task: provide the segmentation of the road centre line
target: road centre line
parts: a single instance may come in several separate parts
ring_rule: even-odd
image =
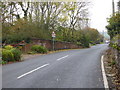
[[[58,61],[65,58],[69,56],[70,55],[67,55],[58,59],[56,60]]]
[[[41,66],[28,72],[17,77],[17,79],[19,79],[23,77],[36,71],[40,69],[49,65],[50,64],[45,64]]]

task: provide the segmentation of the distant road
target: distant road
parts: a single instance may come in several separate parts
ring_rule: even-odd
[[[3,84],[3,88],[103,88],[103,80],[101,70],[101,66],[100,59],[103,51],[107,49],[107,44],[101,44],[99,45],[93,46],[90,48],[86,49],[82,49],[72,50],[54,53],[52,54],[44,55],[33,58],[32,59],[17,63],[6,65],[2,67],[3,69]]]

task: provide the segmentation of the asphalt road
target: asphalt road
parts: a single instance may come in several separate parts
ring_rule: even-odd
[[[106,48],[107,50],[107,46],[106,44],[102,44],[100,45],[92,46],[91,48],[83,49],[72,50],[54,53],[46,55],[38,56],[36,57],[22,62],[6,65],[2,67],[2,79],[3,77],[2,84],[3,88],[104,88],[103,83],[103,79],[101,69],[101,65],[100,61],[102,53]]]

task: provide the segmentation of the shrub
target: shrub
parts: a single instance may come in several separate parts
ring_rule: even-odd
[[[5,65],[3,64],[7,64],[7,61],[5,61],[1,60],[0,63],[0,64]]]
[[[9,50],[13,49],[13,46],[9,45],[8,45],[4,47],[5,49]]]
[[[39,53],[47,53],[48,50],[46,50],[48,49],[44,47],[39,45],[33,45],[31,48],[32,51]]]
[[[2,60],[7,61],[7,62],[14,61],[14,55],[11,50],[3,49],[2,52]]]
[[[16,61],[20,61],[21,60],[21,56],[22,52],[18,49],[15,48],[11,49],[11,50],[14,56],[14,60]]]
[[[5,62],[16,61],[20,61],[21,59],[21,54],[22,54],[20,50],[9,46],[6,46],[5,49],[2,50],[2,59],[4,64],[4,60]],[[9,47],[11,48],[8,48]]]
[[[41,46],[37,45],[33,45],[31,48],[31,50],[35,52],[39,52],[39,47]]]
[[[33,51],[31,51],[26,54],[35,54],[37,52]]]
[[[42,54],[43,53],[47,53],[48,52],[47,48],[43,47],[41,49]]]
[[[83,34],[80,41],[83,47],[88,48],[89,48],[89,42],[90,42],[88,37],[84,34]]]
[[[79,46],[83,45],[79,42],[77,42],[77,45]]]

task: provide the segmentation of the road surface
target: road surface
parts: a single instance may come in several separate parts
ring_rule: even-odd
[[[2,73],[3,77],[2,84],[3,88],[104,88],[103,82],[103,78],[102,76],[100,59],[101,59],[102,52],[107,49],[107,45],[105,44],[99,44],[101,45],[92,46],[91,48],[83,49],[72,50],[54,53],[46,55],[38,56],[22,62],[5,65],[2,68],[3,72]]]

